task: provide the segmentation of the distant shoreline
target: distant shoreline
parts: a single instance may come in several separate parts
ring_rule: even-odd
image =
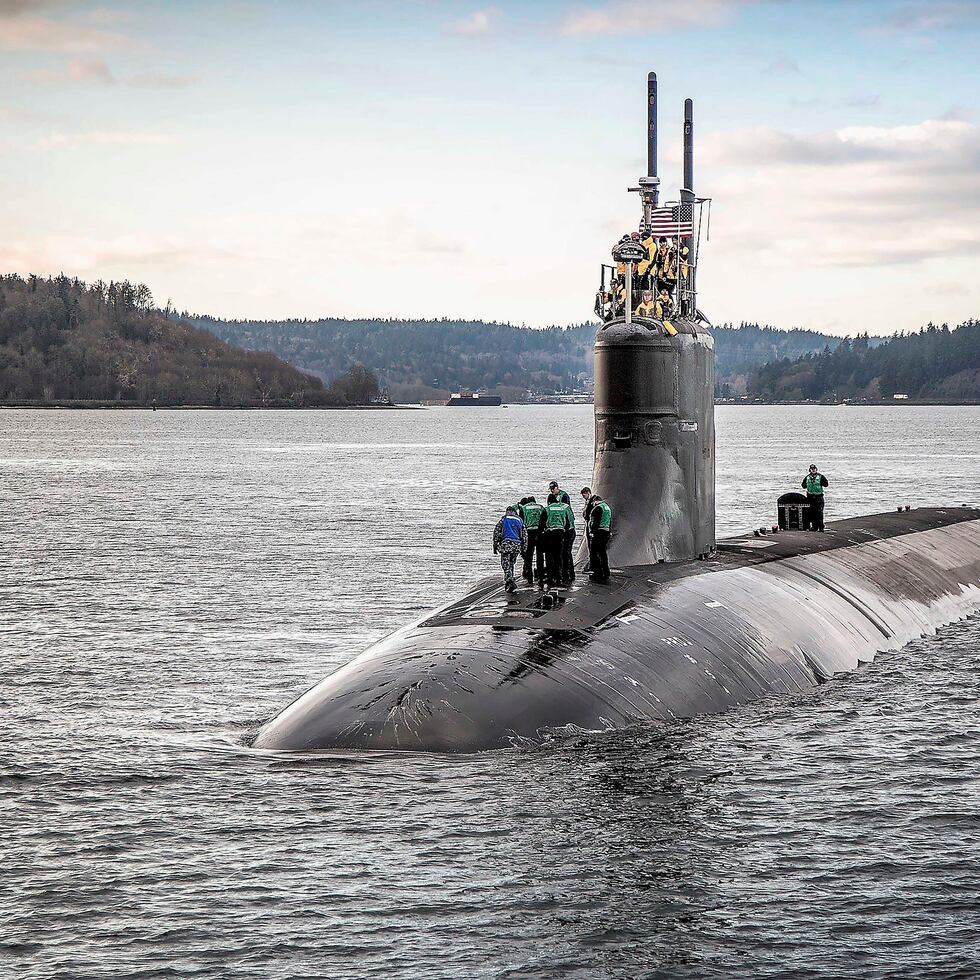
[[[715,406],[750,407],[773,407],[788,406],[827,407],[936,407],[975,406],[980,405],[980,399],[969,400],[911,399],[884,399],[880,400],[863,400],[859,402],[843,401],[763,401],[733,400],[715,400]]]
[[[73,400],[23,401],[0,402],[0,409],[39,409],[181,411],[260,411],[275,410],[308,411],[416,411],[431,407],[443,407],[442,403],[428,404],[358,405],[300,405],[284,404],[194,405],[159,404],[155,406],[136,402]],[[980,405],[980,400],[916,400],[908,399],[852,402],[715,400],[716,407],[904,407],[968,407]],[[571,402],[508,402],[499,407],[535,405],[554,407],[570,407],[593,406],[592,402]]]
[[[161,410],[205,410],[218,411],[241,410],[293,410],[302,411],[362,410],[366,411],[413,410],[420,407],[415,405],[332,405],[250,404],[228,405],[183,405],[165,404],[151,405],[135,402],[75,400],[54,400],[52,401],[30,401],[0,402],[0,409],[72,409],[95,410],[145,410],[150,411]]]

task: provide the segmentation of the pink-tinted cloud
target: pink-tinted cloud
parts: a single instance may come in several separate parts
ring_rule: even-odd
[[[572,8],[559,24],[559,33],[568,36],[609,35],[659,32],[687,28],[713,27],[727,22],[739,9],[754,0],[656,0],[612,0],[607,3],[590,6],[579,6]]]

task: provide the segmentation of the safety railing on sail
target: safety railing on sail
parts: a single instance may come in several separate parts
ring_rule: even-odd
[[[696,198],[693,202],[667,201],[664,207],[673,209],[673,235],[646,232],[672,242],[667,267],[661,276],[657,257],[653,256],[650,271],[642,277],[634,274],[631,293],[637,303],[644,293],[649,293],[659,313],[673,317],[679,316],[696,320],[700,317],[697,307],[697,277],[702,236],[706,242],[710,239],[710,198]],[[594,311],[599,320],[607,321],[625,314],[623,284],[617,276],[616,265],[602,263],[600,269],[600,288],[596,296]],[[686,206],[691,208],[691,222],[683,221]],[[690,226],[690,234],[681,234],[681,229]],[[645,230],[641,227],[641,235],[645,235]]]

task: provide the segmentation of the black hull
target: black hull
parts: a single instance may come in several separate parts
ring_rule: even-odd
[[[868,516],[829,524],[824,534],[795,531],[720,541],[716,558],[615,569],[612,582],[600,586],[580,577],[561,608],[545,611],[532,606],[540,592],[529,587],[507,597],[497,576],[479,583],[470,593],[384,639],[312,689],[260,730],[255,747],[284,750],[377,749],[471,752],[534,742],[558,730],[605,730],[720,711],[771,694],[799,692],[980,609],[980,509],[947,508]]]
[[[465,399],[450,399],[445,403],[447,407],[500,407],[502,404],[502,398],[495,396],[482,396],[480,397]]]

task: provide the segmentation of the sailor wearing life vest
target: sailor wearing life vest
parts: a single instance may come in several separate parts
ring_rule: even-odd
[[[810,464],[808,474],[804,478],[801,485],[806,491],[809,508],[809,518],[805,529],[824,532],[824,488],[830,486],[825,476],[819,473],[815,464]]]
[[[641,301],[634,311],[634,315],[642,317],[656,317],[656,304],[653,298],[653,293],[650,291],[644,291],[641,295]]]
[[[564,541],[566,534],[570,529],[569,518],[570,506],[554,492],[549,497],[549,502],[542,512],[539,522],[539,539],[545,555],[545,569],[548,585],[555,587],[561,584]],[[566,501],[568,494],[564,494]]]
[[[544,566],[544,556],[538,530],[541,515],[544,510],[544,506],[536,502],[534,495],[523,499],[520,509],[520,515],[525,525],[528,541],[524,556],[523,575],[524,579],[530,583],[536,579],[542,583],[545,577]]]
[[[589,564],[591,571],[590,578],[597,582],[606,582],[610,576],[607,552],[608,543],[610,535],[612,514],[611,509],[602,497],[596,495],[590,498],[589,515],[587,519],[589,528]]]

